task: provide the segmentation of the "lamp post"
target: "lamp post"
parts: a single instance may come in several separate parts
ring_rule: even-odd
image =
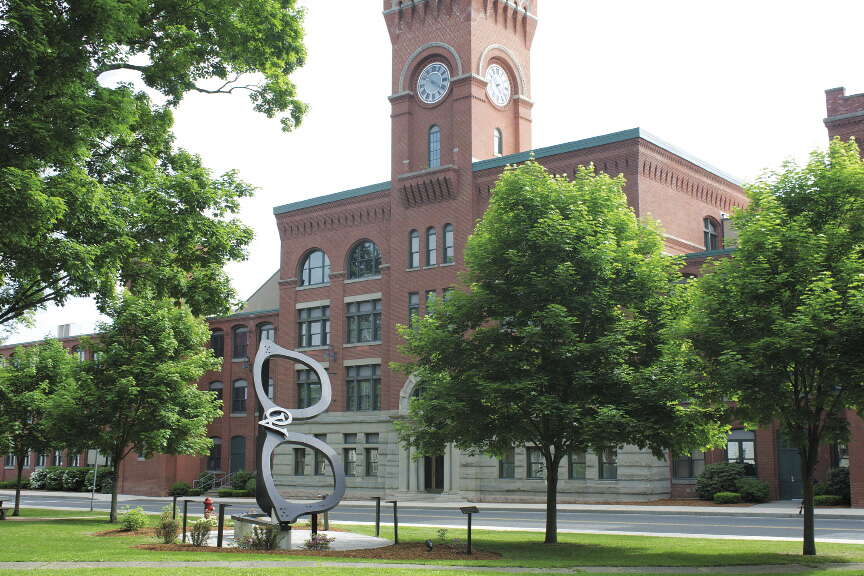
[[[460,507],[460,511],[467,516],[467,554],[470,555],[472,554],[472,515],[480,512],[476,506],[468,506],[466,507]]]

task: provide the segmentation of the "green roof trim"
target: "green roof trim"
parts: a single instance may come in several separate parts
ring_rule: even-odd
[[[232,314],[225,316],[212,316],[207,318],[208,321],[217,321],[229,319],[233,319],[247,317],[263,315],[270,315],[279,313],[279,309],[273,309],[271,310],[267,310],[244,312],[240,312]]]
[[[391,186],[390,181],[380,183],[363,187],[312,198],[279,206],[274,208],[274,214],[277,215],[334,202],[358,197],[379,192],[388,191]]]
[[[689,253],[684,255],[686,259],[695,259],[717,257],[730,255],[734,252],[735,248],[725,248],[723,249],[697,252],[693,253]]]
[[[640,138],[668,151],[709,172],[738,186],[743,186],[740,180],[695,157],[680,149],[675,147],[641,128],[636,128],[538,149],[532,151],[519,153],[473,163],[473,172],[503,167],[507,165],[521,163],[529,160],[532,154],[537,159],[625,141]]]

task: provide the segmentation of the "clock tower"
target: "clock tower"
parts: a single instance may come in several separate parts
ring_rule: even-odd
[[[531,146],[531,122],[530,51],[537,23],[537,0],[384,0],[384,13],[393,48],[392,111],[392,179],[395,191],[401,191],[403,205],[416,200],[417,187],[428,187],[429,178],[419,177],[441,171],[449,189],[439,194],[459,195],[457,181],[470,186],[472,162],[529,150]]]

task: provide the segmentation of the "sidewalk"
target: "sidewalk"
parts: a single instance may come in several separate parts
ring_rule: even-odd
[[[591,504],[558,504],[559,511],[591,513],[674,515],[702,515],[725,516],[770,517],[799,517],[800,501],[776,501],[745,507],[682,506]],[[464,505],[475,505],[481,508],[503,510],[545,510],[545,503],[524,504],[518,503],[470,502],[455,499],[448,501],[439,500],[434,502],[406,499],[398,502],[404,506],[414,508],[439,509],[453,508]],[[816,517],[838,519],[857,519],[864,520],[864,508],[816,508]],[[90,498],[90,493],[36,491],[24,490],[21,495],[59,499],[70,498]],[[118,495],[118,502],[144,501],[172,503],[173,497],[153,497],[129,495]],[[255,498],[216,498],[215,501],[238,505],[255,505]],[[372,499],[366,500],[345,500],[341,503],[346,506],[369,507],[376,505]],[[0,499],[9,500],[14,499],[14,491],[1,490]],[[96,494],[95,499],[101,502],[110,501],[110,494]],[[204,501],[202,497],[182,497],[177,500]]]

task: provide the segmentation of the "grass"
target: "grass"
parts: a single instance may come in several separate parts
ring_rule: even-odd
[[[800,542],[743,541],[576,534],[561,534],[559,545],[542,545],[543,534],[537,533],[497,532],[476,530],[473,535],[475,548],[501,553],[503,558],[495,560],[416,561],[415,563],[500,567],[515,566],[542,568],[562,568],[584,566],[712,566],[806,564],[864,562],[864,545],[818,544],[819,556],[807,558],[800,556]],[[92,533],[117,528],[107,523],[104,516],[81,520],[62,518],[81,513],[30,509],[27,513],[36,516],[55,516],[57,521],[0,522],[0,561],[10,562],[31,561],[227,561],[232,562],[252,560],[276,561],[285,560],[325,560],[299,556],[256,554],[224,554],[208,552],[156,552],[133,549],[133,545],[156,542],[149,536],[95,537]],[[401,527],[400,542],[419,542],[437,538],[437,528]],[[465,538],[464,530],[448,530],[448,538]],[[372,527],[356,526],[352,530],[363,533],[372,533]],[[365,562],[357,559],[326,558],[335,561]],[[173,570],[165,573],[186,574],[186,570]],[[88,574],[86,570],[57,573]],[[381,536],[392,538],[388,527]],[[122,574],[138,574],[130,568]],[[151,569],[145,574],[161,574]],[[351,567],[339,574],[350,574]],[[116,569],[109,573],[122,573]]]
[[[300,568],[132,568],[125,569],[111,568],[89,568],[54,570],[40,570],[27,573],[39,576],[296,576],[300,575],[305,576],[515,576],[511,573],[479,571],[469,569],[441,571],[400,568],[389,569],[348,567],[344,568],[321,568],[304,567]],[[789,572],[786,576],[852,576],[861,572],[831,570],[827,571]],[[21,576],[22,570],[0,570],[0,576]],[[579,573],[579,576],[601,576],[601,574]],[[783,573],[772,572],[770,576],[784,576]],[[640,576],[635,573],[630,573],[626,576]],[[725,576],[719,573],[710,576]]]

